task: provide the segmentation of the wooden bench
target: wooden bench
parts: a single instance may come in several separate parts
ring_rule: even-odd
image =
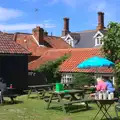
[[[15,103],[15,100],[14,99],[18,96],[20,95],[17,94],[7,94],[3,95],[3,98],[6,97],[10,98],[12,103]]]
[[[71,105],[76,103],[80,103],[84,102],[86,106],[86,110],[87,109],[89,108],[88,103],[89,102],[93,101],[92,100],[84,99],[80,99],[82,100],[78,100],[72,101],[64,102],[64,105]]]

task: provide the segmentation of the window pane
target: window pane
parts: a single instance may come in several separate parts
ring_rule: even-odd
[[[99,38],[97,38],[97,43],[99,46]]]

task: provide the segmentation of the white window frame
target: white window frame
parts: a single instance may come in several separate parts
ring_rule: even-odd
[[[104,36],[99,30],[94,36],[93,38],[95,39],[95,46],[102,45],[103,45],[103,41],[101,44],[102,37]],[[98,40],[99,38],[99,42],[98,44]],[[99,36],[98,37],[98,35],[99,35]]]
[[[69,33],[64,40],[70,45],[73,47],[73,39]]]
[[[102,38],[101,36],[97,37],[95,39],[95,46],[99,45],[103,45],[103,44],[102,40],[101,42]]]
[[[69,84],[73,82],[73,77],[72,73],[62,73],[61,79],[61,83],[65,84]]]

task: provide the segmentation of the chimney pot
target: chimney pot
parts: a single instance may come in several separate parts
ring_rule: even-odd
[[[104,13],[102,12],[98,12],[98,23],[97,30],[103,30],[105,28],[104,25]]]

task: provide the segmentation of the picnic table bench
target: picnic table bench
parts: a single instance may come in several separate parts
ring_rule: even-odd
[[[43,99],[45,95],[46,91],[46,90],[51,89],[52,89],[53,85],[34,85],[32,86],[28,86],[29,89],[28,94],[28,99],[30,97],[31,93],[37,93],[38,98],[39,98]]]
[[[49,110],[51,103],[55,103],[59,104],[62,108],[62,109],[66,114],[67,110],[66,112],[66,106],[69,107],[69,105],[73,105],[72,104],[84,102],[86,106],[87,110],[88,108],[88,102],[92,100],[85,99],[84,96],[84,91],[82,90],[65,90],[67,91],[62,91],[58,92],[54,91],[52,92],[50,98],[44,100],[48,102],[47,106],[47,110],[48,108]],[[70,96],[67,98],[70,98],[66,100],[66,96]]]
[[[2,94],[1,92],[1,97],[0,101],[1,105],[4,101],[3,100],[4,97],[6,97],[10,98],[12,103],[15,103],[15,100],[14,99],[18,96],[20,95],[15,92],[16,89],[15,88],[11,88],[7,87],[7,88]]]

